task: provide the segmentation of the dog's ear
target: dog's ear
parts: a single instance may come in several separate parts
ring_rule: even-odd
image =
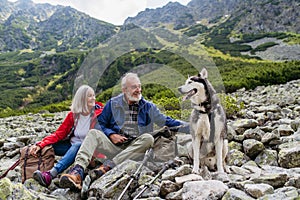
[[[204,67],[198,75],[199,77],[203,79],[207,79],[208,77],[208,73],[206,68]]]

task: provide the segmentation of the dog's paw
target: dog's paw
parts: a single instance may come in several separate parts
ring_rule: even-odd
[[[228,166],[224,166],[225,171],[227,174],[231,173],[231,171],[229,167]]]

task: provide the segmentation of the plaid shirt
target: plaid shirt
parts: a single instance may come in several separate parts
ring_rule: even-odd
[[[138,104],[133,104],[128,106],[128,110],[125,111],[125,119],[123,127],[122,126],[122,131],[126,134],[132,136],[137,136],[139,135],[138,130],[138,120],[137,122],[139,106]]]

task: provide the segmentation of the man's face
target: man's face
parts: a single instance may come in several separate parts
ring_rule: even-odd
[[[131,103],[138,102],[141,98],[142,97],[141,92],[142,92],[141,88],[141,84],[139,80],[135,78],[130,78],[132,79],[128,79],[126,83],[126,87],[124,88],[123,89],[123,93],[125,94],[126,98],[127,99],[129,104]]]

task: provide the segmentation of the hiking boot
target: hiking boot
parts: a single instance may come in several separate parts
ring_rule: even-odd
[[[82,182],[84,174],[84,169],[80,165],[76,165],[70,169],[68,173],[69,174],[63,174],[60,179],[59,183],[60,187],[65,188],[69,188],[74,191],[80,191],[82,187]]]
[[[92,170],[89,172],[89,175],[92,181],[93,181],[99,178],[104,174],[111,169],[117,165],[112,161],[110,160],[106,160],[99,168]]]
[[[45,187],[47,187],[51,184],[52,178],[52,177],[49,171],[43,172],[42,172],[38,170],[36,170],[33,174],[33,179],[37,181],[39,184]]]

